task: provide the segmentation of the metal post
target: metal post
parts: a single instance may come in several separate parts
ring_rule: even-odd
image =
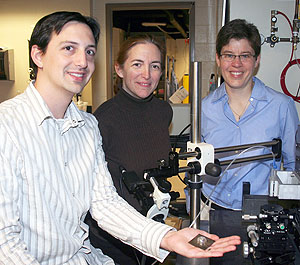
[[[200,118],[201,112],[201,93],[202,87],[201,83],[202,79],[202,62],[194,62],[191,64],[192,68],[191,70],[192,76],[191,111],[191,143],[201,143],[201,116]],[[190,186],[190,217],[191,223],[195,219],[200,211],[201,199],[200,201],[201,189],[199,188]],[[197,174],[192,174],[190,179],[191,183],[200,183],[200,176],[196,175]],[[200,216],[193,225],[193,228],[200,229]]]
[[[200,202],[201,196],[201,188],[194,188],[190,187],[190,222],[192,223],[200,212],[201,200]],[[200,181],[200,176],[196,174],[192,174],[191,177],[191,182],[199,183]],[[200,215],[193,224],[192,227],[196,229],[200,229]]]
[[[189,81],[190,85],[190,93],[191,113],[190,117],[191,123],[191,143],[200,143],[201,139],[201,122],[200,124],[201,116],[201,92],[202,88],[201,84],[202,80],[202,64],[199,62],[190,62],[190,77]],[[189,182],[190,192],[190,219],[192,223],[193,221],[200,211],[200,207],[201,203],[200,199],[201,191],[201,185],[193,185],[193,183],[200,183],[200,176],[193,174],[190,178],[190,184]],[[193,258],[187,258],[179,255],[176,261],[176,265],[208,265],[210,261],[206,258],[199,259]],[[196,229],[200,229],[200,216],[192,227]]]
[[[192,86],[191,89],[191,118],[190,116],[191,122],[191,142],[194,143],[200,143],[201,139],[201,122],[200,124],[201,116],[200,118],[201,110],[201,97],[202,85],[201,80],[202,82],[202,63],[200,62],[192,62],[191,64],[192,68],[191,70],[192,76],[190,81]]]

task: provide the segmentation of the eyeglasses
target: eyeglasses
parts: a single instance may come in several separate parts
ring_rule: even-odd
[[[230,62],[231,62],[235,60],[237,56],[239,58],[241,62],[249,62],[254,56],[255,58],[255,55],[249,54],[233,55],[235,54],[221,54],[220,57],[225,60],[223,61]]]

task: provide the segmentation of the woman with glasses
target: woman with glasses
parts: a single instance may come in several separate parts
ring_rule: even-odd
[[[268,87],[260,80],[254,76],[260,61],[261,41],[259,32],[254,25],[240,19],[236,19],[226,24],[218,33],[216,47],[216,61],[224,80],[223,84],[205,98],[202,103],[202,123],[201,128],[202,140],[214,146],[214,148],[264,142],[278,138],[282,140],[283,167],[288,170],[295,170],[295,136],[299,120],[293,99]],[[243,163],[232,166],[222,177],[220,183],[216,186],[204,182],[202,200],[206,201],[209,196],[211,208],[241,210],[243,182],[250,182],[252,195],[266,195],[268,191],[268,183],[272,160]],[[270,151],[263,148],[257,148],[242,155],[246,157],[270,153]],[[235,158],[238,154],[227,154],[226,160]],[[275,161],[274,166],[280,169],[281,161]]]

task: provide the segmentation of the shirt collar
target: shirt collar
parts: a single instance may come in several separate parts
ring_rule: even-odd
[[[41,125],[44,121],[48,119],[52,119],[56,120],[45,102],[42,97],[37,90],[34,85],[34,81],[32,81],[27,88],[25,93],[26,93],[34,111],[38,117],[38,125]],[[69,104],[69,105],[66,111],[65,116],[63,119],[64,120],[66,119],[72,121],[71,125],[72,124],[80,127],[84,125],[84,119],[82,114],[73,101]]]
[[[266,89],[264,89],[262,88],[266,86],[265,85],[262,81],[255,77],[253,77],[254,85],[251,97],[257,100],[268,101],[270,100],[266,93]]]
[[[223,99],[224,98],[225,100],[229,98],[228,97],[225,87],[225,83],[223,82],[218,89],[216,89],[212,96],[212,102],[216,102]]]
[[[263,89],[261,88],[265,86],[264,83],[262,81],[255,77],[253,77],[253,80],[254,84],[251,96],[251,98],[253,98],[257,100],[263,100],[268,101],[268,97],[267,97],[265,89]],[[219,89],[215,90],[215,92],[213,95],[212,102],[215,102],[223,99],[227,100],[228,98],[228,96],[225,88],[225,84],[224,82],[220,85]]]

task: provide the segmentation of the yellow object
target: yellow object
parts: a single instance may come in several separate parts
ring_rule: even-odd
[[[187,74],[186,73],[183,77],[183,86],[189,93],[189,75]],[[189,97],[190,96],[186,97],[183,101],[184,105],[185,104],[189,103]]]
[[[180,230],[182,227],[182,221],[183,221],[181,217],[167,217],[165,221],[165,225],[166,224],[173,227],[178,230]]]

